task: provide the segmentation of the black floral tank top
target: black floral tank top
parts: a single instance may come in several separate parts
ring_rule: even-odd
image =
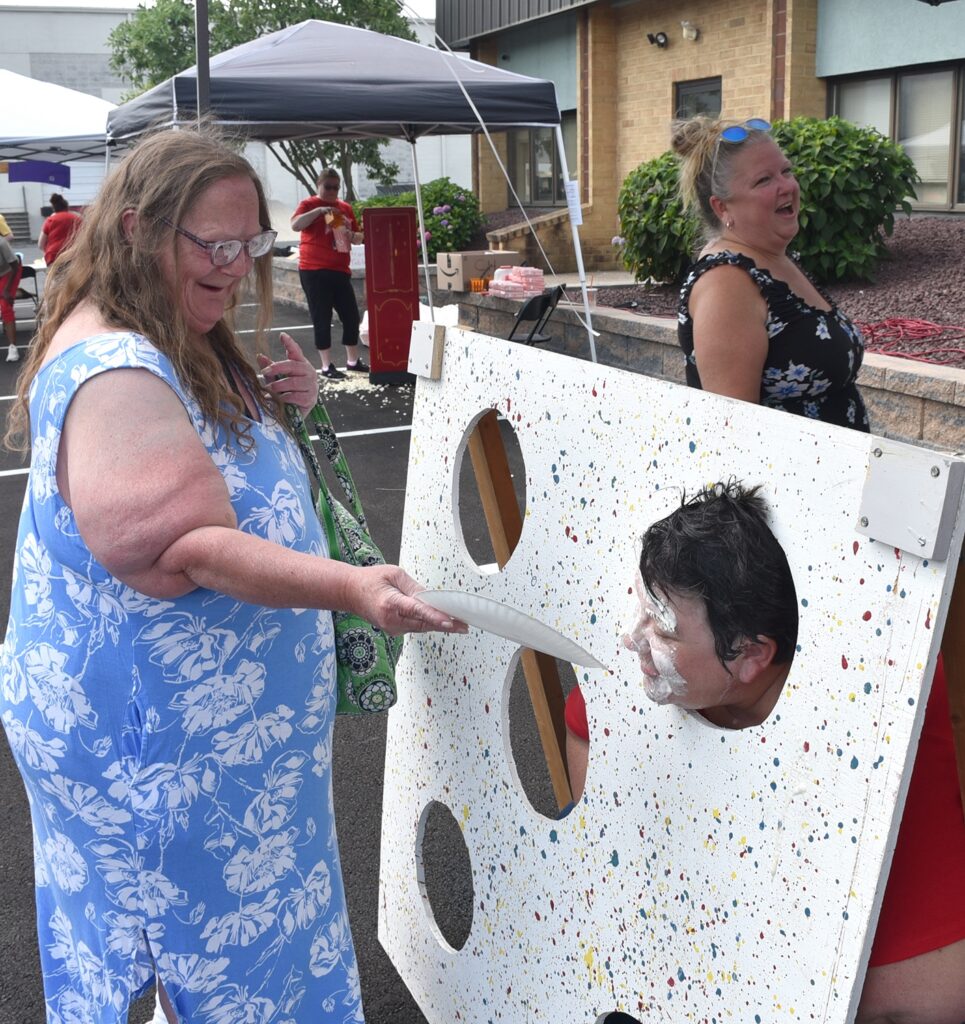
[[[687,385],[702,388],[694,356],[693,323],[689,311],[689,299],[694,284],[706,272],[724,264],[740,267],[754,280],[767,306],[767,329],[769,345],[761,383],[760,404],[837,425],[868,431],[869,424],[866,410],[856,383],[856,378],[862,362],[864,348],[860,332],[819,287],[819,292],[831,306],[830,310],[817,309],[795,294],[785,282],[775,279],[747,256],[728,251],[705,255],[692,266],[682,286],[678,308],[678,341],[685,355]]]

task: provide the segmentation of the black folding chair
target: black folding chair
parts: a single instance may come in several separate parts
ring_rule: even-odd
[[[35,313],[38,309],[40,300],[37,273],[36,268],[23,264],[19,286],[15,296],[15,300],[24,299],[29,299],[33,302]],[[27,281],[31,282],[31,288],[24,287]]]
[[[528,345],[540,344],[551,340],[552,335],[541,333],[565,291],[564,285],[557,285],[536,296],[532,297],[526,301],[517,313],[513,326],[508,336],[508,340],[519,340]],[[527,334],[523,338],[521,325],[528,323],[533,325]]]

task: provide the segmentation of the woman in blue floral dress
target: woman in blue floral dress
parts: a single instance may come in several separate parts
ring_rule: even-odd
[[[413,597],[419,586],[396,566],[357,568],[329,560],[299,450],[283,425],[282,402],[310,409],[318,393],[314,369],[284,334],[285,360],[258,358],[266,384],[247,362],[224,318],[242,282],[253,270],[266,319],[270,309],[270,255],[273,239],[263,190],[247,162],[210,132],[161,132],[140,145],[106,181],[70,253],[60,257],[46,285],[45,313],[20,380],[7,443],[31,444],[32,466],[21,521],[2,667],[1,718],[27,790],[33,823],[39,941],[49,1024],[125,1024],[131,1001],[158,979],[167,1018],[185,1024],[311,1024],[362,1020],[359,978],[345,904],[333,818],[331,768],[335,660],[331,608],[351,609],[387,631],[464,628]]]
[[[681,157],[681,191],[686,205],[699,211],[709,240],[683,282],[678,309],[678,339],[686,359],[687,385],[867,432],[869,422],[856,382],[863,355],[863,340],[854,325],[807,276],[787,249],[798,232],[800,193],[791,165],[769,134],[769,124],[757,118],[739,125],[698,117],[676,125],[671,145]]]

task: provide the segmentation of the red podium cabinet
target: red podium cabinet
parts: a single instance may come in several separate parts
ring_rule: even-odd
[[[370,380],[375,383],[396,383],[413,381],[414,377],[407,370],[412,324],[419,316],[419,297],[416,208],[412,207],[368,208],[363,211],[365,258],[365,288],[368,317]]]

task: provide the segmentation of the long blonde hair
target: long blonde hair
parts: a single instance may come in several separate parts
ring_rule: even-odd
[[[672,126],[671,147],[680,159],[679,189],[684,208],[697,210],[704,225],[706,235],[711,239],[720,233],[720,222],[710,203],[711,195],[725,200],[730,198],[730,187],[733,175],[732,162],[740,146],[721,142],[721,132],[743,122],[733,119],[711,118],[705,115],[698,115],[689,119],[674,122]],[[747,127],[747,141],[751,143],[771,137],[766,131]]]
[[[77,236],[49,271],[37,330],[22,370],[4,441],[9,449],[26,452],[30,433],[28,393],[57,330],[80,303],[88,301],[111,327],[141,333],[171,361],[182,386],[196,400],[207,422],[222,424],[242,447],[251,447],[243,402],[230,390],[221,361],[234,366],[260,408],[278,416],[280,405],[259,379],[234,337],[231,309],[206,335],[211,347],[192,346],[181,308],[158,269],[161,252],[173,250],[176,269],[178,257],[172,230],[161,221],[180,224],[204,190],[224,179],[242,176],[252,180],[257,193],[260,224],[267,229],[271,222],[264,190],[254,170],[223,134],[205,124],[196,129],[159,131],[140,142],[105,180],[96,199],[87,209]],[[271,254],[255,259],[254,284],[259,306],[255,338],[261,342],[271,321]],[[123,217],[128,210],[136,212],[136,227],[130,234],[124,230]]]

